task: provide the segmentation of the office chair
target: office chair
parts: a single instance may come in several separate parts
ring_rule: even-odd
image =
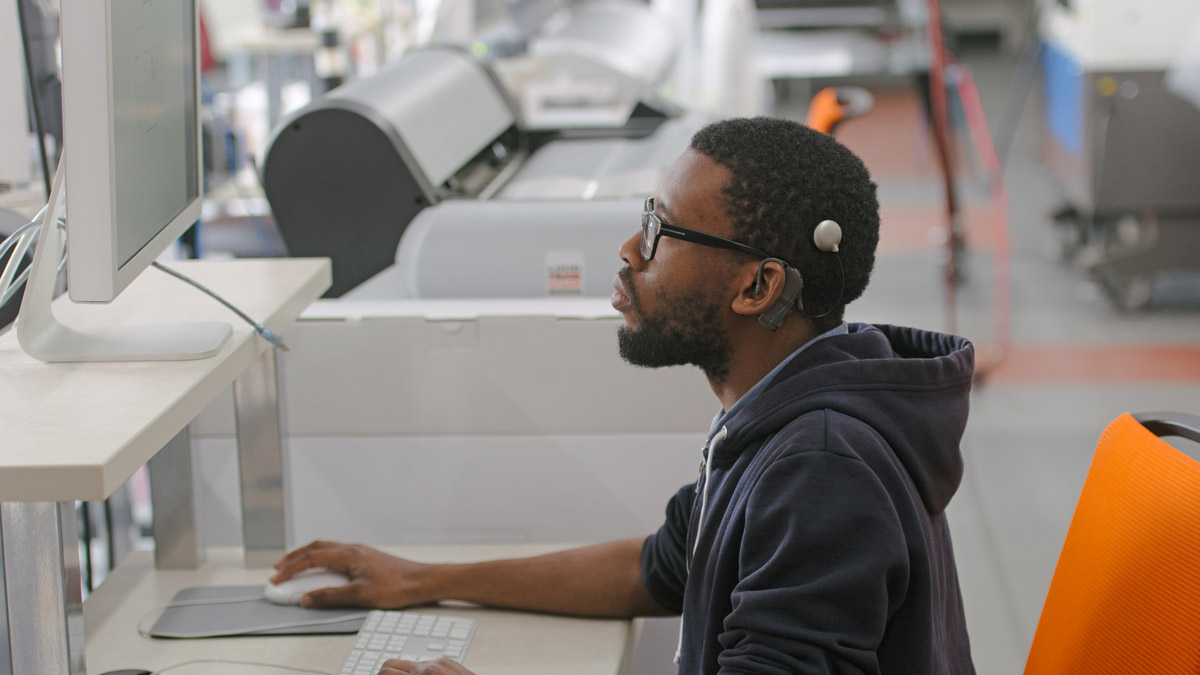
[[[1200,443],[1200,417],[1178,413],[1149,413],[1117,417],[1105,430],[1099,442],[1048,593],[1025,668],[1025,675],[1066,675],[1195,674],[1200,673],[1200,463],[1161,440],[1160,436],[1181,436]]]

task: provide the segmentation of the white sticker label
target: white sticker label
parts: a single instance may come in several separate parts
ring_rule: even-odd
[[[548,296],[579,296],[583,294],[583,255],[581,251],[549,251],[546,255],[546,292]]]

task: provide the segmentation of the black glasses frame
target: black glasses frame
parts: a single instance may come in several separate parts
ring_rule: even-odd
[[[663,220],[653,213],[653,198],[646,198],[642,214],[642,231],[639,252],[643,259],[648,262],[654,258],[660,237],[666,236],[714,248],[731,250],[762,258],[774,258],[776,257],[759,249],[723,238],[670,224]]]

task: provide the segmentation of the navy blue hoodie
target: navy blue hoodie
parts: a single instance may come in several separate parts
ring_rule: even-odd
[[[729,420],[711,447],[709,484],[686,485],[668,502],[666,523],[643,544],[643,582],[659,605],[683,615],[680,674],[865,673],[928,675],[974,674],[945,509],[962,478],[960,443],[967,419],[974,347],[963,338],[907,328],[851,324],[848,335],[825,338],[799,354],[752,403]]]

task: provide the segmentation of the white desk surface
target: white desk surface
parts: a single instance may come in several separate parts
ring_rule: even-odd
[[[31,219],[46,202],[40,173],[31,180],[28,186],[0,192],[0,207],[10,209]]]
[[[243,320],[198,290],[158,270],[148,269],[110,305],[79,305],[61,296],[53,305],[56,316],[65,325],[80,328],[103,325],[215,321],[229,321],[234,331],[218,355],[200,360],[169,362],[82,363],[43,363],[24,354],[12,329],[0,338],[0,501],[104,500],[167,443],[269,346]],[[259,322],[286,337],[286,329],[332,282],[328,259],[275,259],[271,260],[179,261],[167,265],[207,286]]]
[[[84,602],[87,670],[94,675],[123,668],[156,670],[191,661],[207,659],[257,662],[336,672],[356,639],[353,635],[244,637],[215,639],[171,640],[140,637],[136,628],[140,621],[145,629],[154,623],[156,610],[167,605],[178,590],[195,586],[247,585],[264,583],[270,572],[266,569],[242,568],[240,549],[209,549],[206,563],[199,570],[154,570],[151,552],[135,552]],[[468,617],[479,622],[463,664],[481,675],[616,675],[627,671],[636,641],[632,621],[582,619],[456,605],[419,607],[412,611]],[[455,562],[534,555],[563,547],[542,545],[399,547],[388,552],[425,562]],[[231,675],[257,675],[273,671],[263,668],[208,663],[171,670],[172,675],[226,674]]]

